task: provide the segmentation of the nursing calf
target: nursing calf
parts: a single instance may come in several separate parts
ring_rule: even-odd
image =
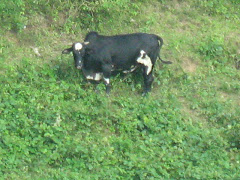
[[[97,32],[91,32],[86,35],[83,43],[78,42],[73,44],[70,48],[63,50],[63,54],[73,53],[75,63],[75,67],[82,70],[84,75],[88,80],[92,80],[99,81],[103,79],[106,87],[106,92],[109,93],[110,91],[110,79],[112,71],[122,71],[125,73],[132,72],[138,68],[142,68],[144,80],[144,94],[145,94],[151,91],[151,87],[153,80],[153,70],[155,63],[158,57],[163,63],[170,64],[172,63],[169,61],[163,61],[160,57],[160,50],[163,44],[162,38],[158,36],[153,34],[139,33],[122,35],[108,36],[99,35]]]

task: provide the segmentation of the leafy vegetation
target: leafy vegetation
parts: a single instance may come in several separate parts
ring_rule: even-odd
[[[38,1],[22,0],[12,1],[2,0],[0,4],[1,32],[0,41],[0,177],[4,179],[239,179],[240,163],[240,83],[240,73],[238,67],[240,59],[239,44],[240,40],[238,23],[240,18],[239,1],[235,0],[227,1],[204,0],[184,1],[135,1],[127,0],[63,1],[59,0],[53,1],[42,0]],[[152,93],[147,97],[141,97],[142,85],[141,72],[124,76],[119,74],[112,78],[113,90],[110,98],[105,95],[103,84],[96,85],[88,84],[80,72],[73,67],[72,56],[61,56],[61,52],[70,42],[80,40],[88,30],[96,30],[103,34],[111,34],[137,32],[146,32],[158,34],[165,40],[161,56],[165,59],[173,61],[172,65],[162,65],[159,61],[155,68],[155,80]]]

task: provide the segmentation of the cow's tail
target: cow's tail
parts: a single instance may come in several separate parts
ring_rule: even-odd
[[[172,64],[172,62],[170,61],[166,61],[161,59],[160,55],[158,55],[158,57],[161,61],[162,63],[167,64]]]
[[[163,39],[161,37],[157,36],[156,36],[158,41],[160,42],[159,47],[159,52],[163,44]],[[165,61],[161,59],[160,54],[158,54],[158,58],[160,59],[162,63],[167,64],[172,64],[172,62],[170,61]]]

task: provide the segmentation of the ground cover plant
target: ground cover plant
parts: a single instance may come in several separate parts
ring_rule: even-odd
[[[240,5],[238,0],[223,1],[210,0],[199,1],[164,0],[142,1],[132,0],[100,1],[71,0],[65,1],[49,1],[43,0],[37,1],[21,0],[13,1],[1,0],[0,5],[0,146],[0,178],[5,179],[240,179],[240,122],[240,72],[239,68],[240,56],[239,46],[240,38],[239,26],[240,12]],[[136,32],[145,32],[159,34],[164,40],[161,56],[165,59],[172,61],[173,65],[164,65],[157,61],[155,72],[155,79],[151,94],[145,98],[141,96],[142,85],[141,72],[124,76],[120,73],[112,79],[113,87],[111,96],[106,97],[103,84],[98,85],[96,93],[95,85],[88,84],[81,73],[74,68],[71,55],[61,56],[61,51],[73,41],[81,40],[89,30],[96,30],[102,34],[109,35]]]

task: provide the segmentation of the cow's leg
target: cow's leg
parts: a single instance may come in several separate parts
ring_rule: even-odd
[[[145,68],[147,67],[142,68],[144,69],[143,72],[144,84],[144,88],[143,95],[145,95],[149,92],[151,91],[151,86],[154,79],[152,72],[149,74],[147,74]]]
[[[102,66],[103,74],[103,80],[106,88],[106,92],[109,96],[111,88],[110,82],[110,78],[111,74],[112,66],[111,64],[106,64]]]
[[[151,59],[156,60],[156,57],[151,56],[151,58],[150,58],[143,49],[142,51],[141,49],[140,54],[136,61],[137,61],[137,63],[141,64],[143,70],[144,84],[144,90],[143,95],[145,95],[149,92],[151,91],[151,86],[154,79],[152,74],[153,66],[155,65],[152,63],[156,61],[151,61],[153,60]]]
[[[106,77],[103,78],[106,89],[106,92],[109,96],[111,88],[110,82],[110,78]]]

